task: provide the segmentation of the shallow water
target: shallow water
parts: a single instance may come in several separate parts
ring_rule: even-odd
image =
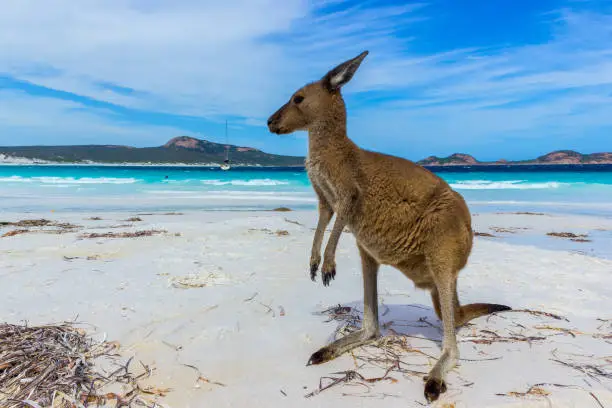
[[[185,209],[222,210],[269,209],[278,206],[286,206],[296,209],[315,209],[316,201],[305,170],[301,168],[235,168],[229,171],[222,171],[216,168],[155,166],[76,166],[66,165],[44,166],[12,166],[0,166],[0,210],[14,211],[147,210],[171,211]],[[503,211],[541,211],[596,215],[612,217],[612,166],[580,166],[460,167],[431,169],[450,183],[452,187],[462,194],[475,212]]]

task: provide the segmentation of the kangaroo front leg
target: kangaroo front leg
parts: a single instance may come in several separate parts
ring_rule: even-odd
[[[323,199],[319,197],[319,217],[317,227],[314,236],[311,254],[310,265],[310,275],[312,280],[315,280],[321,259],[321,255],[320,254],[324,233],[333,215],[333,210],[329,204]]]
[[[335,278],[336,272],[335,255],[340,236],[346,226],[349,213],[353,207],[357,197],[357,193],[349,194],[344,193],[344,198],[339,203],[336,218],[325,249],[322,270],[322,278],[324,286],[328,286],[331,280]]]

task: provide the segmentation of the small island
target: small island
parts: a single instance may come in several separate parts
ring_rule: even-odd
[[[425,166],[469,166],[530,165],[582,165],[605,164],[612,164],[612,153],[600,153],[584,154],[570,150],[561,150],[549,153],[531,160],[515,161],[510,161],[503,159],[497,161],[489,162],[479,161],[469,154],[457,153],[444,157],[430,156],[416,163]]]

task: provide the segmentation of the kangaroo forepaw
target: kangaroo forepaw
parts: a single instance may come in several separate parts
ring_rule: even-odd
[[[446,384],[445,384],[444,380],[436,378],[429,378],[425,377],[427,378],[424,390],[424,395],[427,401],[430,403],[437,400],[442,393],[446,392],[447,388]]]
[[[310,263],[310,276],[312,281],[315,281],[320,262],[320,256],[318,257],[313,255],[311,258]]]
[[[323,285],[328,287],[331,281],[331,280],[335,279],[336,273],[336,268],[335,263],[324,262],[322,269],[322,277]]]
[[[310,276],[312,281],[315,281],[316,279],[317,273],[319,266],[319,264],[317,263],[311,263],[310,266]]]

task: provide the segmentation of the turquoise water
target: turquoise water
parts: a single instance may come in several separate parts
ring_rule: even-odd
[[[305,170],[292,168],[238,168],[225,172],[215,168],[175,167],[79,166],[8,166],[0,166],[0,211],[82,211],[148,210],[171,211],[189,209],[222,210],[267,209],[279,206],[287,206],[297,209],[315,209],[316,201]],[[433,169],[464,196],[474,211],[548,211],[612,216],[612,166],[582,167],[570,166],[542,167],[529,167],[453,168]]]

